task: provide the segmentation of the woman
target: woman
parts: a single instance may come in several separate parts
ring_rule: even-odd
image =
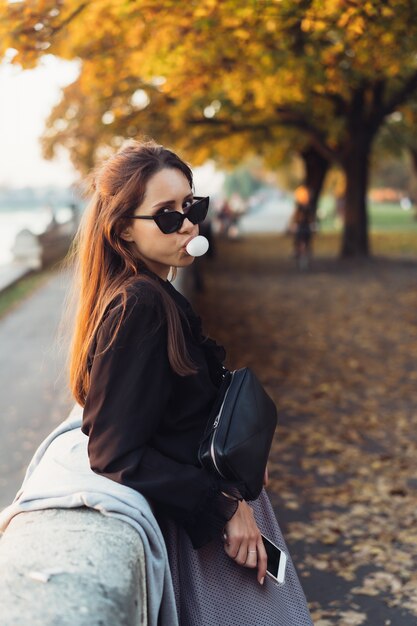
[[[310,194],[308,188],[302,185],[297,188],[295,192],[295,203],[294,212],[291,221],[291,230],[294,234],[294,255],[299,269],[307,269],[310,265],[312,250],[312,239],[314,228],[314,218],[311,207]]]
[[[207,214],[208,198],[194,198],[192,171],[177,155],[157,144],[130,142],[95,174],[93,198],[81,221],[74,248],[78,263],[75,286],[80,296],[70,354],[70,384],[76,400],[84,407],[82,431],[89,437],[88,449],[91,467],[95,472],[140,491],[151,503],[166,540],[181,625],[298,625],[311,624],[305,599],[290,560],[288,564],[285,584],[278,588],[266,576],[266,556],[260,530],[287,551],[265,492],[254,504],[241,500],[238,485],[216,479],[198,465],[197,450],[222,378],[223,348],[202,334],[200,321],[187,301],[167,279],[179,267],[187,267],[194,261],[184,248],[198,233],[198,226]]]

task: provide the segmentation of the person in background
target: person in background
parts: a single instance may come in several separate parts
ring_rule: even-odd
[[[290,221],[289,229],[294,238],[294,255],[299,269],[306,269],[310,266],[312,251],[312,238],[314,229],[315,219],[311,208],[310,197],[310,192],[306,186],[302,185],[297,188],[294,195],[295,203],[293,214]]]

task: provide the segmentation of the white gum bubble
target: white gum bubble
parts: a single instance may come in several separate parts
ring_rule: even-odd
[[[186,250],[190,256],[198,257],[204,255],[207,251],[209,247],[209,243],[207,239],[203,236],[199,235],[192,239],[186,246]]]

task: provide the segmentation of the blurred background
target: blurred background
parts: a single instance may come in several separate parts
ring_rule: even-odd
[[[416,459],[417,255],[417,0],[376,1],[304,0],[203,0],[187,3],[176,0],[30,0],[0,0],[0,373],[1,395],[0,507],[9,504],[21,482],[27,462],[44,436],[66,416],[73,402],[66,383],[65,346],[58,345],[58,327],[71,274],[61,266],[87,202],[84,179],[90,170],[131,138],[151,137],[180,153],[194,168],[196,194],[211,196],[210,211],[204,228],[211,241],[211,254],[195,263],[185,285],[210,334],[227,346],[229,366],[253,365],[280,408],[282,426],[271,461],[271,497],[295,557],[317,625],[415,624],[417,619]]]
[[[370,254],[369,231],[416,232],[417,170],[415,44],[413,2],[326,3],[326,7],[314,2],[201,2],[197,8],[180,2],[28,2],[14,0],[1,2],[1,152],[0,197],[2,237],[12,238],[12,219],[39,229],[44,227],[46,216],[31,222],[23,213],[47,208],[64,221],[64,208],[79,201],[81,179],[96,163],[113,152],[129,137],[150,136],[180,151],[195,166],[203,166],[201,186],[214,195],[213,211],[232,197],[231,212],[259,215],[257,219],[242,220],[242,229],[283,230],[294,190],[303,183],[310,190],[312,210],[323,231],[340,233],[339,250],[345,257]],[[10,261],[9,244],[2,244],[0,263]],[[258,225],[267,214],[267,227]]]

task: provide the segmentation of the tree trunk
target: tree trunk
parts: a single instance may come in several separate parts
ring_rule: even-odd
[[[413,146],[408,146],[409,153],[411,157],[411,163],[414,180],[414,184],[412,184],[412,194],[411,194],[413,203],[417,205],[417,195],[415,192],[415,181],[417,181],[417,148],[411,147]]]
[[[409,147],[409,152],[411,156],[412,168],[414,174],[417,178],[417,149],[415,149],[411,147]]]
[[[346,190],[344,204],[344,228],[341,253],[341,257],[364,257],[369,256],[370,250],[368,232],[367,193],[369,174],[369,161],[372,142],[372,135],[362,129],[358,129],[358,132],[351,136],[350,144],[347,154],[342,163],[346,179]]]
[[[414,211],[414,220],[417,220],[417,194],[415,191],[415,182],[417,179],[417,149],[410,146],[408,147],[411,158],[412,172],[413,170],[414,180],[411,186],[410,192],[410,198],[412,202]]]
[[[305,184],[311,193],[310,200],[311,206],[315,216],[316,215],[318,202],[326,175],[330,165],[330,162],[324,157],[313,147],[311,146],[302,151],[300,155],[303,161],[305,170]]]

